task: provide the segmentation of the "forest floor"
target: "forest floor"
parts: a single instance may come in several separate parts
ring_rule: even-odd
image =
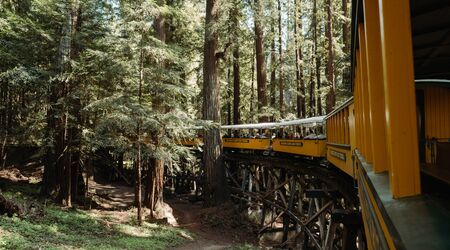
[[[193,203],[189,201],[189,196],[173,196],[166,200],[168,205],[166,210],[167,223],[174,227],[184,229],[193,234],[192,237],[186,237],[186,241],[171,249],[188,250],[207,249],[211,250],[220,249],[256,249],[255,245],[257,245],[255,234],[252,233],[253,229],[250,223],[246,223],[246,219],[238,213],[232,204],[225,204],[220,207],[204,208],[201,202]],[[127,208],[132,206],[134,199],[134,192],[132,187],[118,184],[99,184],[91,181],[90,192],[99,195],[95,199],[96,203],[104,209],[108,209]]]
[[[194,204],[184,199],[178,198],[167,201],[173,209],[174,215],[180,227],[188,230],[196,235],[194,240],[173,248],[174,249],[185,250],[208,249],[212,250],[217,249],[257,249],[256,235],[252,233],[253,229],[250,223],[247,223],[245,218],[236,211],[232,204],[224,204],[220,207],[204,208],[201,203]]]
[[[90,192],[93,202],[84,206],[69,208],[65,208],[55,205],[51,201],[41,198],[38,193],[41,174],[41,169],[28,167],[20,170],[16,168],[10,168],[0,171],[0,193],[21,206],[25,213],[23,216],[14,216],[10,218],[5,215],[0,216],[0,249],[256,249],[256,238],[249,223],[245,223],[243,217],[236,212],[232,204],[225,204],[221,207],[204,208],[201,203],[191,203],[185,198],[172,198],[167,201],[173,213],[165,222],[145,221],[141,227],[137,226],[136,215],[136,209],[132,207],[134,191],[132,187],[116,184],[101,184],[90,181]]]

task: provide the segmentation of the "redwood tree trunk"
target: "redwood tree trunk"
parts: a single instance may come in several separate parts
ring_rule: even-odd
[[[217,13],[217,0],[207,0],[206,5],[205,33],[204,48],[204,55],[203,76],[204,80],[203,87],[203,119],[212,121],[220,124],[220,87],[218,79],[218,58],[216,55],[216,50],[218,46],[218,34],[215,28],[216,23],[218,18]],[[206,205],[217,205],[228,199],[228,193],[226,187],[225,174],[225,170],[220,158],[222,150],[220,132],[216,127],[205,131],[203,151],[203,162],[206,175],[206,179],[204,187],[204,196]]]
[[[295,43],[296,69],[296,75],[297,97],[297,118],[304,118],[306,114],[305,111],[305,89],[303,77],[303,71],[301,63],[303,57],[302,54],[302,44],[300,40],[302,33],[302,24],[300,12],[301,12],[301,0],[295,0],[294,3],[295,7],[294,26]]]
[[[326,35],[328,42],[327,50],[328,52],[328,58],[326,68],[326,72],[328,85],[330,89],[327,95],[326,102],[326,112],[329,113],[333,110],[336,101],[335,98],[335,94],[336,90],[334,74],[334,58],[333,43],[333,39],[332,4],[331,0],[326,0],[327,20]]]
[[[316,61],[315,60],[316,72],[316,77],[317,97],[317,108],[316,115],[322,116],[321,90],[321,74],[320,70],[321,62],[320,56],[318,53],[318,43],[317,28],[318,24],[317,19],[317,0],[314,0],[313,13],[313,22],[314,28],[313,34],[314,42],[314,53]]]
[[[284,117],[285,110],[284,99],[284,79],[283,70],[282,41],[282,25],[281,20],[282,22],[281,15],[281,0],[278,0],[278,30],[279,50],[279,83],[279,110],[282,118],[283,117]]]
[[[239,45],[240,47],[239,38],[239,18],[238,20],[239,12],[238,6],[235,2],[236,5],[233,9],[233,19],[234,33],[233,35],[235,43],[233,51],[233,124],[240,124],[240,61],[239,63],[240,56]]]
[[[349,26],[348,21],[344,20],[342,29],[343,28],[342,32],[343,36],[342,35],[343,41],[342,39],[344,46],[344,53],[347,55],[349,55],[350,51],[349,36]],[[342,6],[343,16],[346,17],[348,16],[348,0],[342,0]]]
[[[151,216],[159,218],[163,215],[163,197],[164,175],[164,160],[156,158],[152,159],[152,163],[149,167],[146,198],[145,199],[147,202],[146,206],[151,209]],[[154,26],[156,37],[161,41],[165,43],[167,39],[166,18],[162,13],[159,13],[155,19]],[[154,109],[164,113],[166,108],[162,106],[162,102],[161,97],[156,97],[152,104]],[[160,136],[159,131],[154,135],[154,139],[156,147],[159,147],[159,138]],[[166,3],[166,0],[158,0],[158,5],[163,7]],[[164,63],[162,63],[161,67],[165,67]]]
[[[66,206],[71,206],[71,197],[70,193],[71,183],[70,144],[70,136],[68,133],[68,109],[67,104],[55,103],[54,107],[55,109],[55,115],[60,117],[56,121],[55,148],[56,154],[56,187],[57,201]],[[59,50],[59,63],[58,61],[61,75],[70,69],[69,59],[71,55],[73,19],[72,6],[67,6],[66,19],[61,34]],[[61,81],[57,87],[57,99],[67,98],[68,95],[69,85],[66,81]]]
[[[70,168],[70,179],[71,177],[70,185],[71,199],[76,201],[78,194],[83,193],[83,190],[78,189],[84,187],[83,179],[81,173],[81,134],[82,134],[81,127],[82,123],[81,112],[82,107],[80,97],[76,94],[75,97],[70,97],[70,102],[71,106],[69,109],[70,116],[74,118],[69,127],[70,144],[70,162],[69,160]],[[76,34],[81,30],[82,20],[82,10],[81,6],[78,2],[72,12],[72,37],[76,37]],[[72,39],[71,59],[78,59],[82,49],[75,39]],[[70,92],[79,90],[79,82],[75,80],[70,82]]]
[[[137,216],[138,224],[141,225],[142,223],[142,186],[141,182],[142,160],[142,156],[141,133],[141,129],[142,119],[137,114],[137,128],[136,132],[137,136],[137,156],[135,166],[135,202],[137,209]],[[140,75],[139,73],[138,90],[138,100],[140,106],[141,104],[142,100],[142,85],[144,76],[143,67],[144,56],[143,55],[143,48],[140,49],[139,69]]]
[[[315,116],[316,112],[315,111],[315,79],[314,81],[315,76],[313,72],[311,72],[310,75],[309,93],[309,116],[311,117]]]
[[[272,16],[270,25],[271,27],[271,32],[272,36],[271,45],[270,52],[271,50],[270,61],[270,91],[269,96],[270,94],[270,106],[275,109],[276,103],[276,88],[277,84],[276,79],[276,70],[277,66],[276,57],[276,43],[275,22],[275,18],[273,18],[275,14],[275,9],[273,6],[272,1],[269,1],[269,5],[271,10],[271,16]],[[272,116],[272,120],[274,119]]]
[[[265,62],[264,45],[262,24],[261,19],[262,21],[262,14],[263,16],[261,4],[259,0],[254,0],[255,6],[255,30],[256,60],[257,84],[258,106],[258,110],[261,110],[262,108],[267,106],[266,87],[266,69]],[[268,121],[267,117],[260,117],[260,122]]]

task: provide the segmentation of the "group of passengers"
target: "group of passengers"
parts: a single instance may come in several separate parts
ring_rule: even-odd
[[[311,140],[320,139],[325,139],[325,135],[318,133],[313,133],[318,131],[305,131],[305,133],[300,133],[296,131],[283,130],[279,130],[275,133],[272,133],[267,129],[263,131],[262,130],[258,131],[250,131],[247,133],[243,133],[240,131],[236,131],[232,134],[228,132],[222,137],[227,138],[241,138],[264,139],[273,139],[277,138],[282,139],[313,139]]]

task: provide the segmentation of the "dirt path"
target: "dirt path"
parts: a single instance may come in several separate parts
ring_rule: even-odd
[[[89,192],[91,195],[96,194],[95,200],[99,204],[101,208],[109,210],[124,210],[128,208],[133,205],[134,199],[134,188],[129,186],[114,184],[100,184],[90,179],[89,184]]]
[[[242,246],[247,243],[254,243],[255,238],[256,237],[243,228],[230,228],[229,225],[223,225],[227,223],[220,220],[226,220],[231,218],[219,217],[225,213],[223,213],[217,210],[221,208],[205,208],[200,204],[192,204],[187,201],[179,199],[168,201],[173,210],[174,215],[178,222],[179,226],[187,229],[191,232],[195,234],[194,240],[183,245],[172,249],[192,250],[203,249],[209,250],[222,249],[229,249],[235,246]]]
[[[227,249],[231,249],[237,246],[243,246],[248,243],[256,245],[256,237],[245,224],[240,216],[234,210],[232,205],[224,203],[221,207],[205,208],[199,203],[194,204],[184,199],[174,198],[166,201],[170,207],[168,207],[166,216],[168,223],[176,227],[180,227],[185,228],[193,233],[193,240],[187,240],[186,243],[173,249],[193,250],[202,249],[208,250]],[[114,219],[111,223],[115,223],[119,224],[129,219],[129,213],[128,209],[133,206],[134,198],[134,188],[116,183],[112,184],[100,184],[91,179],[89,181],[89,194],[97,205],[96,209],[91,209],[90,213],[95,216],[108,216]],[[33,167],[30,171],[24,171],[24,169],[8,168],[0,172],[0,178],[14,182],[38,182],[42,177],[42,168]]]

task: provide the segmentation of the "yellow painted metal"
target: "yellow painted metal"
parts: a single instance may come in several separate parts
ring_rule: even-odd
[[[360,54],[361,72],[361,76],[362,80],[360,86],[361,86],[362,106],[363,115],[364,123],[364,133],[363,135],[365,139],[364,142],[365,153],[364,157],[368,163],[372,163],[372,143],[370,114],[370,110],[368,90],[367,62],[366,51],[366,40],[365,35],[364,26],[361,22],[358,26],[359,32]]]
[[[290,153],[300,155],[315,157],[324,157],[326,154],[326,140],[314,140],[292,139],[274,139],[272,146],[274,151],[279,152]]]
[[[345,128],[344,124],[343,120],[344,122],[345,113],[345,109],[343,109],[340,113],[339,128],[340,126],[340,140],[343,145],[345,142]]]
[[[341,138],[342,144],[346,144],[346,129],[345,122],[344,122],[346,118],[346,114],[347,108],[346,108],[341,111],[341,119],[340,123],[341,131],[342,131]]]
[[[349,149],[332,145],[328,144],[327,147],[327,160],[340,169],[344,172],[351,176],[355,175],[354,174],[353,172],[352,159],[351,149]]]
[[[336,116],[333,116],[332,120],[331,120],[333,124],[333,141],[336,141],[337,133],[336,118]]]
[[[349,108],[348,106],[345,110],[345,116],[344,120],[345,130],[345,144],[350,144],[350,141],[349,136],[350,138],[349,129]]]
[[[337,130],[338,132],[338,137],[336,141],[343,144],[344,143],[342,139],[344,132],[344,127],[342,127],[342,111],[338,113],[337,114],[337,124],[336,124],[338,128]]]
[[[356,146],[356,134],[355,119],[354,112],[355,114],[354,107],[354,102],[348,106],[349,114],[348,122],[349,138],[349,143],[351,147],[351,151],[353,152]]]
[[[354,148],[352,148],[352,150],[360,147],[360,134],[359,136],[360,128],[358,110],[359,97],[358,94],[358,88],[359,84],[358,83],[358,79],[357,74],[358,76],[358,71],[357,67],[359,66],[356,66],[355,68],[356,73],[353,90],[354,103],[354,107],[353,112],[354,110],[353,116],[355,123],[355,141]]]
[[[353,102],[348,102],[345,107],[343,107],[338,111],[331,116],[327,118],[327,122],[328,132],[333,135],[330,139],[327,133],[327,143],[326,154],[327,160],[335,166],[351,176],[354,176],[352,161],[352,153],[351,149],[350,140],[347,130],[348,128],[348,124],[355,121],[348,122],[349,117],[348,115],[350,106],[353,108]],[[348,136],[348,140],[346,139]]]
[[[432,142],[432,138],[433,139],[438,142],[446,142],[450,143],[449,139],[450,137],[450,89],[441,87],[433,86],[427,86],[424,91],[425,103],[425,137],[428,141],[428,145],[426,145],[426,162],[430,164],[433,163],[431,154],[432,148],[437,154],[436,145]]]
[[[334,122],[334,117],[332,117],[330,122],[332,130],[331,131],[332,135],[331,140],[334,141],[335,139],[335,128],[336,130]]]
[[[337,140],[336,139],[336,123],[335,119],[336,120],[334,116],[333,115],[331,122],[333,126],[333,141]]]
[[[345,111],[345,118],[344,123],[345,121],[345,144],[350,144],[350,130],[349,126],[350,112],[350,107],[347,107]]]
[[[245,138],[224,138],[223,137],[222,142],[224,148],[233,148],[244,149],[263,150],[268,150],[270,146],[270,139],[265,139]]]
[[[367,63],[368,83],[368,89],[370,108],[370,113],[372,145],[373,159],[372,158],[374,172],[377,173],[389,170],[388,162],[386,156],[386,131],[384,98],[383,85],[382,62],[380,30],[380,23],[378,3],[377,0],[364,0],[364,12],[365,20],[371,20],[364,22],[365,27]]]
[[[357,54],[356,59],[358,67],[357,68],[357,75],[356,73],[357,78],[354,95],[356,99],[356,106],[357,132],[357,137],[359,142],[357,146],[357,147],[364,156],[366,152],[365,144],[364,129],[365,129],[364,118],[364,113],[363,106],[361,85],[362,85],[361,67],[360,58],[360,51],[357,50]]]
[[[331,125],[328,121],[328,119],[326,123],[326,128],[327,140],[330,140],[331,129]]]
[[[414,77],[412,46],[411,23],[409,0],[379,0],[380,23],[383,65],[385,106],[386,118],[386,131],[387,153],[391,168],[389,172],[390,176],[390,187],[394,198],[398,198],[417,195],[420,194],[420,181],[418,147],[418,139]]]
[[[358,128],[358,124],[357,105],[358,99],[359,97],[355,94],[357,91],[357,85],[358,85],[357,81],[356,72],[353,88],[353,95],[354,101],[353,112],[354,110],[353,116],[355,124],[354,123],[355,129],[355,135],[354,140],[355,138],[355,143],[354,145],[356,149],[359,145],[359,139]],[[355,66],[355,71],[358,72],[357,70],[357,66]]]
[[[357,170],[358,172],[358,185],[364,185],[364,191],[366,189],[369,202],[375,213],[376,218],[380,224],[382,232],[385,238],[388,245],[389,249],[396,249],[394,243],[392,235],[389,232],[388,228],[377,203],[372,192],[367,183],[367,180],[363,178],[364,174],[362,172],[363,170],[361,166],[358,166]],[[370,239],[375,238],[369,236],[378,232],[373,232],[369,229],[368,222],[367,218],[368,218],[367,214],[372,210],[366,205],[370,205],[364,203],[366,202],[361,202],[361,209],[362,211],[366,234],[367,235],[366,239],[368,239],[372,246],[369,246],[369,248],[373,248],[376,246],[376,242],[370,242]],[[361,188],[357,190],[360,197],[367,194],[363,194]],[[360,198],[360,202],[361,201],[365,200]]]
[[[334,120],[333,118],[335,117],[332,117],[330,121],[331,127],[331,133],[332,135],[331,140],[334,141],[335,139],[334,140],[335,136],[335,127]]]
[[[327,140],[332,141],[334,137],[333,138],[334,128],[331,117],[328,121],[327,119]]]

